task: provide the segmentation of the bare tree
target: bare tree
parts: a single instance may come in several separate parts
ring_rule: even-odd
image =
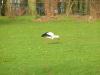
[[[66,8],[66,14],[67,16],[71,13],[73,4],[74,4],[74,1],[72,0],[66,0],[67,5]]]

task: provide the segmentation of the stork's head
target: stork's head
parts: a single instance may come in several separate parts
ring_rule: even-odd
[[[57,35],[54,35],[53,38],[55,39],[57,39],[61,36]]]

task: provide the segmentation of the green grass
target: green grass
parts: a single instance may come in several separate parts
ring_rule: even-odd
[[[29,17],[27,16],[25,17],[16,17],[15,19],[11,18],[4,17],[0,17],[0,75],[100,75],[100,23],[99,21],[88,23],[90,22],[79,21],[71,20],[73,19],[63,18],[64,19],[57,21],[43,22],[34,22],[32,21],[33,17]],[[45,32],[46,31],[50,31],[55,32],[55,33],[60,35],[60,40],[50,40],[44,39],[40,37],[43,32]]]

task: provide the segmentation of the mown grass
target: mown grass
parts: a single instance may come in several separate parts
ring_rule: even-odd
[[[61,19],[61,20],[56,21],[44,22],[34,22],[32,21],[33,17],[25,16],[23,17],[10,18],[4,17],[0,17],[0,75],[100,75],[100,30],[100,23],[99,21],[93,22],[88,22],[73,20],[66,17]],[[50,40],[44,39],[40,37],[43,32],[45,32],[46,31],[51,31],[55,33],[60,35],[60,39],[58,40]]]

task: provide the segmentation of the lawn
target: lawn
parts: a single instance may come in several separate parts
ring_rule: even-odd
[[[5,17],[0,17],[0,75],[100,75],[100,21],[90,22],[83,21],[79,21],[69,18],[63,18],[60,20],[56,20],[48,22],[34,22],[32,21],[33,17],[28,16],[24,16],[24,17],[9,18]],[[42,38],[41,39],[41,34],[47,31],[51,31],[55,33],[60,35],[60,39],[58,40],[50,40]]]

